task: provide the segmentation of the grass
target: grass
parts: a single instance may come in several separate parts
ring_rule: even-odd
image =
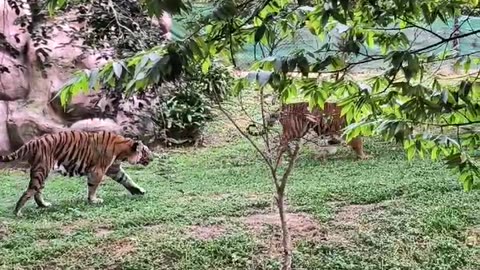
[[[278,269],[278,235],[269,217],[276,217],[272,210],[272,187],[265,167],[248,144],[230,134],[229,142],[201,149],[171,151],[165,160],[155,162],[146,168],[128,166],[128,172],[148,193],[143,197],[132,197],[119,185],[108,179],[100,190],[98,195],[106,201],[97,207],[86,204],[86,183],[83,179],[52,176],[45,189],[45,198],[54,204],[50,209],[37,209],[31,201],[24,210],[24,218],[14,218],[12,212],[15,203],[27,185],[27,174],[17,171],[1,171],[2,187],[0,191],[0,269],[246,269]],[[465,194],[456,179],[442,164],[428,161],[416,161],[412,164],[407,163],[403,152],[394,145],[376,140],[366,140],[366,151],[374,157],[366,161],[356,161],[352,152],[345,148],[325,161],[315,160],[313,149],[306,147],[301,155],[288,187],[288,209],[306,220],[291,219],[295,243],[294,269],[458,269],[467,270],[480,269],[480,234],[476,234],[480,220],[480,194],[478,190]],[[215,133],[219,127],[214,125],[209,132]]]

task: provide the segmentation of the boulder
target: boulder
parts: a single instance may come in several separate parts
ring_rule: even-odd
[[[85,119],[77,122],[71,125],[69,128],[73,130],[77,130],[93,132],[102,131],[108,131],[123,135],[123,131],[121,126],[111,119],[110,119],[91,118],[93,119]]]
[[[29,104],[25,102],[8,102],[8,108],[7,129],[10,141],[11,148],[16,149],[32,139],[45,134],[58,132],[66,129],[66,127],[54,116],[49,111],[34,104]]]
[[[58,115],[68,124],[72,124],[79,121],[84,119],[97,118],[113,118],[115,114],[115,109],[113,104],[113,100],[109,98],[105,95],[101,93],[92,93],[90,94],[80,94],[73,97],[71,101],[66,107],[67,108],[62,107],[61,102],[59,97],[54,98],[56,94],[52,94],[52,98],[50,105],[54,112]]]

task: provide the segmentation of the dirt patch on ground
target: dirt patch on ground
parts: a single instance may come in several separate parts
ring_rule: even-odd
[[[368,204],[366,205],[348,205],[340,207],[333,219],[326,224],[326,233],[324,242],[330,244],[334,245],[347,246],[353,243],[353,238],[356,234],[374,229],[375,225],[369,222],[364,222],[364,218],[373,216],[378,217],[384,213],[383,206],[376,204]]]
[[[306,238],[310,239],[315,238],[323,234],[320,229],[320,225],[310,216],[304,213],[287,213],[287,222],[292,238]],[[266,214],[256,214],[245,217],[240,220],[253,232],[258,235],[263,233],[267,230],[273,228],[280,228],[280,221],[278,213],[270,213]]]
[[[201,226],[195,225],[197,226],[189,226],[187,230],[185,232],[188,236],[193,238],[197,240],[200,240],[205,241],[217,239],[227,234],[227,230],[225,226],[216,224],[218,225]]]
[[[9,233],[9,231],[7,225],[7,224],[2,222],[1,224],[0,222],[0,241],[4,240],[8,237]]]
[[[135,253],[137,249],[136,240],[129,238],[110,241],[104,241],[93,247],[89,246],[85,246],[67,250],[62,254],[56,257],[51,257],[49,262],[44,262],[34,269],[66,269],[74,265],[81,265],[83,269],[94,269],[93,265],[100,260],[102,261],[105,267],[101,269],[120,269],[119,267],[124,261],[128,260],[129,256]]]
[[[287,222],[294,247],[301,241],[306,241],[316,243],[319,245],[338,246],[348,246],[354,244],[354,238],[359,232],[366,231],[373,229],[376,225],[371,222],[365,221],[365,217],[380,217],[383,213],[383,206],[377,204],[363,205],[349,205],[343,206],[344,202],[334,204],[338,210],[332,220],[324,224],[320,224],[317,220],[310,215],[305,213],[291,213],[287,214]],[[259,239],[260,244],[264,246],[263,254],[273,258],[281,255],[281,237],[279,214],[273,211],[268,213],[258,213],[240,218],[239,221]]]
[[[78,231],[82,229],[90,227],[93,225],[91,221],[85,220],[78,220],[74,222],[69,224],[62,225],[60,229],[61,233],[67,236],[73,235],[74,234]]]
[[[376,204],[370,204],[366,205],[349,205],[341,207],[337,212],[334,218],[330,223],[338,227],[357,228],[361,227],[361,219],[364,215],[375,213],[375,215],[381,214],[383,211],[383,206]]]
[[[100,248],[106,252],[108,252],[109,256],[114,259],[117,260],[123,259],[124,257],[133,253],[136,251],[136,244],[132,241],[127,239],[123,239],[108,244]]]
[[[106,237],[114,232],[113,228],[112,230],[112,225],[108,223],[98,224],[88,220],[79,220],[72,223],[61,226],[60,230],[63,235],[69,236],[73,235],[77,232],[83,229],[88,229],[93,230],[95,236],[100,238],[102,237]]]
[[[113,233],[114,231],[111,226],[107,225],[103,225],[96,228],[95,229],[95,236],[100,238],[109,236],[109,235]]]
[[[160,232],[164,232],[168,230],[168,227],[162,224],[150,224],[152,225],[147,225],[143,227],[149,232],[153,232],[156,233]]]
[[[51,244],[51,240],[45,239],[40,239],[36,241],[35,240],[35,245],[40,248],[44,248],[49,246]]]
[[[242,194],[230,193],[214,193],[210,194],[186,194],[181,196],[178,200],[184,201],[190,203],[197,201],[217,201],[219,202],[229,200],[245,200],[254,205],[257,203],[264,203],[267,199],[268,201],[272,200],[271,195],[267,194],[257,193],[246,193]]]
[[[281,242],[282,238],[280,226],[281,226],[278,213],[266,213],[264,214],[255,214],[240,218],[239,221],[245,225],[248,230],[252,232],[255,236],[259,238],[259,243],[263,248],[261,256],[267,256],[271,258],[276,258],[281,256],[282,252],[282,247]],[[325,236],[325,231],[313,217],[305,213],[287,213],[287,223],[291,236],[293,246],[295,246],[299,241],[306,240],[314,242],[319,242],[323,240]]]
[[[471,228],[467,229],[466,234],[465,240],[465,244],[470,247],[480,247],[480,225],[479,227]]]

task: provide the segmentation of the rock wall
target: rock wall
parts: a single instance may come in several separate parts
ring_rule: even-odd
[[[0,0],[0,7],[2,11],[0,23],[0,154],[16,149],[32,138],[43,134],[67,129],[88,130],[111,130],[125,135],[138,137],[149,143],[153,138],[145,134],[154,134],[153,123],[144,120],[141,116],[149,113],[149,106],[145,106],[145,102],[149,104],[154,101],[155,97],[140,97],[127,100],[115,99],[102,92],[76,96],[67,108],[62,108],[58,98],[54,98],[59,88],[70,78],[72,73],[80,69],[100,67],[110,60],[114,53],[112,49],[103,51],[85,50],[84,39],[71,37],[73,32],[86,31],[86,22],[77,22],[75,14],[67,13],[46,22],[49,26],[60,25],[62,27],[52,27],[49,36],[49,42],[39,45],[38,40],[27,31],[28,24],[24,22],[19,23],[23,17],[32,21],[30,8],[25,1]],[[152,21],[164,35],[167,40],[170,36],[171,18],[167,13],[161,19]],[[38,53],[40,48],[49,53],[49,66],[42,69],[40,64],[45,63],[44,55]],[[11,3],[22,3],[17,5]]]

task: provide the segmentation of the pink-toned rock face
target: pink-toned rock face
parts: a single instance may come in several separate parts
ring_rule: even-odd
[[[7,123],[7,128],[9,139],[10,137],[11,148],[16,149],[32,139],[45,134],[58,132],[66,129],[64,126],[57,122],[53,118],[48,116],[48,113],[41,109],[17,102],[8,102],[8,109],[9,113]]]
[[[5,67],[8,71],[4,70],[4,68],[0,69],[0,100],[14,100],[24,98],[29,94],[27,81],[25,79],[23,69],[18,65],[21,64],[21,59],[20,55],[13,56],[7,53],[0,52],[0,67]],[[17,15],[15,10],[10,7],[5,0],[0,0],[0,10],[2,11],[0,23],[0,36],[3,36],[9,45],[18,53],[23,51],[28,40],[30,40],[30,36],[27,31],[25,23],[15,23],[20,17],[26,14],[29,14],[29,10],[21,7],[18,8],[19,14]],[[22,1],[16,1],[20,3]]]
[[[116,123],[116,122],[111,119],[110,119],[91,118],[93,119],[87,119],[79,121],[71,125],[69,128],[73,130],[77,130],[94,132],[99,131],[108,131],[113,132],[119,134],[123,134],[122,127]]]
[[[92,93],[87,95],[81,94],[74,96],[71,101],[66,108],[63,108],[60,101],[60,98],[56,98],[51,101],[50,105],[55,113],[68,123],[73,123],[84,119],[95,118],[104,118],[104,116],[114,115],[114,110],[113,105],[111,100],[107,98],[103,94],[99,93]],[[52,94],[52,98],[56,95]]]
[[[0,53],[0,65],[8,69],[8,71],[0,72],[0,100],[13,101],[11,100],[23,99],[27,97],[29,93],[29,87],[27,81],[25,77],[24,69],[17,64],[18,60],[13,58],[9,55]]]
[[[19,13],[17,14],[17,9],[12,9],[8,4],[6,0],[0,0],[1,19],[0,22],[0,33],[4,34],[7,42],[18,50],[24,47],[27,41],[30,40],[30,35],[26,30],[27,25],[23,23],[15,23],[16,20],[25,15],[30,15],[29,5],[25,4],[18,9]],[[14,1],[20,4],[24,1]]]
[[[7,107],[7,103],[5,102],[0,102],[0,153],[2,154],[8,152],[10,152],[11,148],[10,147],[10,142],[7,131],[7,111],[8,113]]]
[[[46,26],[56,24],[48,34],[47,44],[39,45],[47,50],[52,67],[46,69],[46,77],[36,68],[43,57],[36,54],[30,35],[26,30],[26,24],[15,24],[19,17],[26,15],[30,18],[30,10],[26,0],[19,0],[15,2],[24,4],[18,8],[18,13],[8,5],[6,0],[0,0],[0,7],[2,11],[0,23],[0,32],[15,51],[23,52],[24,48],[28,48],[26,57],[15,57],[0,51],[0,67],[5,67],[9,72],[0,73],[0,151],[6,151],[16,149],[28,141],[38,136],[67,129],[65,125],[72,124],[69,128],[85,130],[109,130],[119,133],[127,133],[147,139],[154,132],[154,126],[152,122],[136,115],[144,115],[149,110],[149,106],[136,101],[130,104],[123,103],[124,107],[115,105],[101,93],[93,93],[89,95],[76,95],[67,108],[61,107],[58,99],[50,100],[63,84],[70,79],[73,72],[80,69],[89,69],[101,67],[110,60],[115,53],[113,49],[106,49],[101,51],[85,50],[81,49],[85,40],[73,37],[80,32],[85,31],[86,22],[77,23],[75,11],[69,12],[46,22]],[[158,26],[160,31],[169,39],[172,25],[172,18],[168,13],[164,13],[162,17],[152,22]],[[22,65],[33,67],[28,75]],[[110,117],[113,119],[99,119]],[[1,102],[2,99],[10,102]]]
[[[89,51],[84,52],[83,54],[79,56],[75,59],[77,68],[84,69],[88,69],[99,68],[106,64],[107,63],[112,60],[112,56],[114,55],[114,50],[112,49],[105,49],[100,52],[91,50]]]

